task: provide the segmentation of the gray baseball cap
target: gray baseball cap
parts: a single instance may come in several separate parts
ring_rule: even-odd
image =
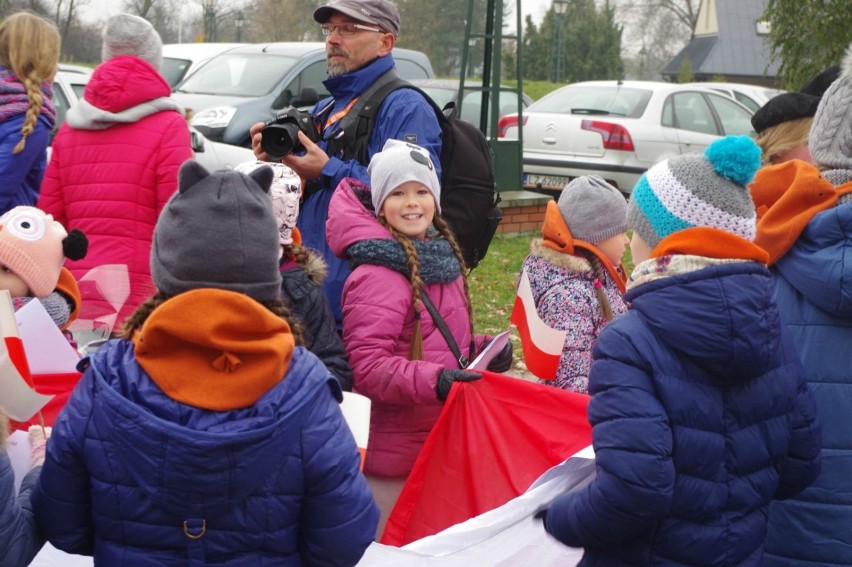
[[[315,21],[322,24],[327,22],[335,11],[365,23],[374,24],[398,37],[400,26],[400,15],[396,5],[386,0],[340,0],[321,6],[315,10],[313,16]]]

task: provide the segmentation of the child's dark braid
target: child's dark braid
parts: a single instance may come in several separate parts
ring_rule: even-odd
[[[117,334],[120,338],[131,339],[136,331],[142,327],[154,310],[173,296],[158,290],[155,294],[140,305],[126,320],[122,328]],[[275,315],[286,321],[289,325],[296,345],[300,345],[302,341],[302,329],[292,316],[285,304],[279,297],[273,300],[258,302]]]
[[[467,309],[469,318],[471,339],[475,336],[474,331],[474,325],[472,309],[472,303],[470,297],[469,286],[467,276],[467,269],[461,248],[458,243],[448,223],[436,212],[433,222],[434,225],[451,246],[460,266]]]
[[[384,217],[379,217],[380,223],[388,229],[391,234],[401,245],[406,255],[410,274],[410,281],[412,288],[414,316],[414,328],[410,344],[409,355],[409,360],[423,360],[422,331],[420,317],[421,291],[423,283],[420,276],[419,259],[415,248],[410,239],[395,229],[387,223]]]
[[[591,265],[595,279],[594,282],[595,291],[601,311],[601,315],[605,321],[610,321],[613,317],[611,305],[604,291],[603,286],[605,280],[604,269],[599,259],[593,254],[583,251],[583,255]]]

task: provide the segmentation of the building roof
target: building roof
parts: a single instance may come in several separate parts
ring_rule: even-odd
[[[669,80],[676,78],[683,65],[684,60],[688,58],[691,62],[693,74],[697,80],[724,77],[729,80],[767,84],[773,83],[779,66],[778,62],[770,63],[770,50],[764,24],[758,24],[765,9],[766,0],[702,0],[692,40],[662,69],[661,74]]]

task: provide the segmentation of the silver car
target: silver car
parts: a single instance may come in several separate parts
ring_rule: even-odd
[[[752,111],[730,98],[707,88],[659,82],[635,81],[591,81],[568,85],[552,92],[530,105],[523,115],[523,188],[557,195],[573,177],[588,174],[600,175],[627,195],[643,173],[657,162],[680,154],[701,152],[714,140],[725,135],[754,135],[750,120]],[[504,138],[518,139],[518,115],[502,117],[499,129]]]

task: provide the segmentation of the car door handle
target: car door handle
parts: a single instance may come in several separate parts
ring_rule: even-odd
[[[555,145],[557,141],[556,138],[552,137],[546,137],[541,140],[545,144],[551,145]]]

